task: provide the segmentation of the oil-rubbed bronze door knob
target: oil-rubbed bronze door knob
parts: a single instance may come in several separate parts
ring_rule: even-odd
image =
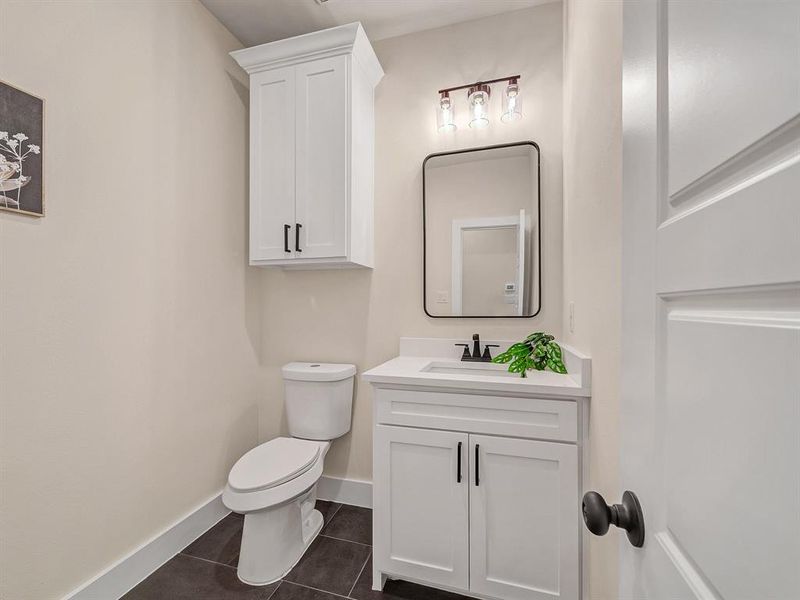
[[[583,498],[582,510],[584,522],[591,533],[600,536],[606,535],[611,524],[626,530],[629,541],[634,547],[642,547],[645,539],[645,530],[643,514],[638,498],[633,492],[625,491],[623,495],[622,503],[609,506],[601,495],[593,490],[585,494]]]

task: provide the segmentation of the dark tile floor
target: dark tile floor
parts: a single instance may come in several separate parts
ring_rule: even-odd
[[[462,596],[401,581],[388,581],[383,592],[374,592],[371,588],[372,551],[371,510],[319,500],[316,507],[323,514],[325,526],[300,561],[282,581],[264,587],[253,587],[239,582],[236,573],[243,521],[242,515],[230,514],[124,596],[122,600],[340,600],[344,597],[354,600],[470,600]]]

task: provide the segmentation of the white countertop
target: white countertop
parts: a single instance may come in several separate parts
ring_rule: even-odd
[[[495,375],[480,373],[469,373],[469,366],[479,369],[496,369],[503,372],[507,366],[476,362],[462,363],[460,359],[461,349],[453,345],[464,340],[428,340],[424,338],[401,338],[401,355],[363,373],[362,377],[365,381],[378,385],[395,385],[460,389],[542,396],[587,397],[591,395],[590,384],[590,359],[569,347],[562,345],[568,374],[564,375],[548,371],[528,370],[526,378],[510,376],[506,373]],[[459,373],[431,372],[425,370],[433,363],[440,367],[451,365],[455,368],[468,367]],[[502,346],[497,351],[503,351],[512,342],[487,340],[491,344],[498,343]]]

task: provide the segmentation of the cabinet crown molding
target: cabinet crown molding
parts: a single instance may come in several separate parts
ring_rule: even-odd
[[[368,76],[372,85],[376,85],[384,75],[383,70],[360,22],[352,23],[231,52],[230,54],[245,71],[250,74],[316,59],[347,54],[351,54]]]

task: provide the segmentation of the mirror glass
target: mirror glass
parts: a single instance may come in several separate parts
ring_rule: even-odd
[[[423,164],[423,189],[425,267],[424,294],[425,312],[433,317],[531,317],[538,313],[540,304],[539,149],[532,141],[430,155]]]

